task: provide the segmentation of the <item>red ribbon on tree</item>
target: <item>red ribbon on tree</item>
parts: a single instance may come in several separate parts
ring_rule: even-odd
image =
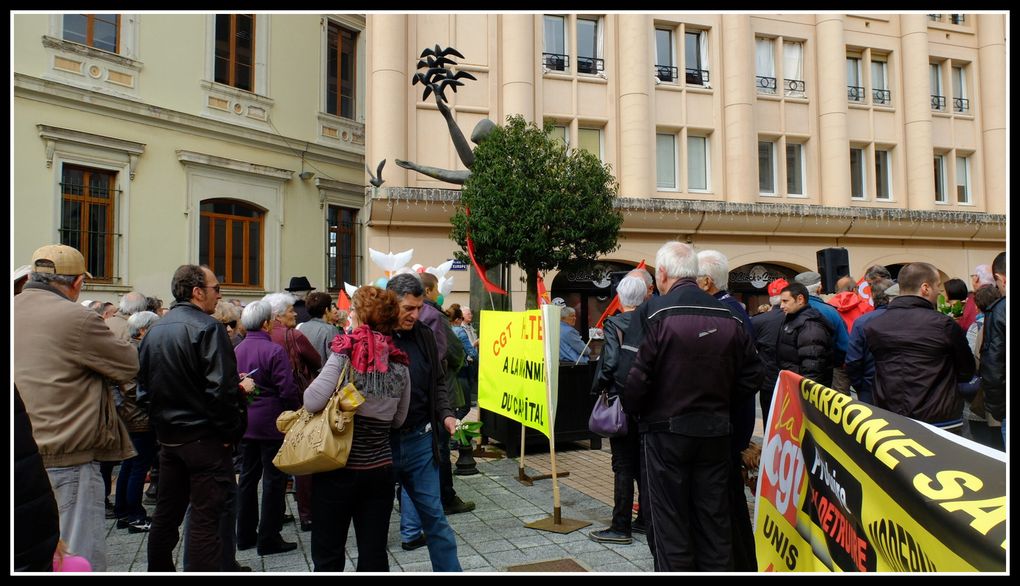
[[[477,262],[474,250],[474,244],[470,236],[469,222],[466,231],[466,238],[468,253],[473,266],[478,273],[479,277],[483,283],[484,288],[489,292],[507,295],[506,291],[490,281],[486,275],[486,269]],[[466,216],[469,218],[470,214],[469,208],[465,207]]]
[[[595,327],[600,329],[605,319],[623,309],[621,304],[619,294],[617,293],[598,321]],[[643,259],[634,270],[641,269],[645,269],[646,265]]]
[[[551,303],[551,297],[549,293],[546,289],[544,284],[544,280],[541,274],[538,274],[537,279],[537,294],[539,306],[545,305]]]

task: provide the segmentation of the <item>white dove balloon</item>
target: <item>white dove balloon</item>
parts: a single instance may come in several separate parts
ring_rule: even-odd
[[[344,286],[346,292],[349,298],[353,298],[354,294],[359,287],[350,284],[345,281]]]
[[[404,267],[410,263],[413,253],[413,249],[397,253],[382,253],[373,249],[369,248],[370,256],[371,260],[378,266],[384,270],[387,278],[391,277],[396,271]]]
[[[437,279],[442,280],[452,267],[455,260],[451,259],[441,264],[437,267],[429,267],[425,269],[425,272],[431,273],[437,277]]]
[[[444,298],[449,296],[452,291],[453,285],[453,281],[454,277],[444,277],[439,277],[438,288],[439,292],[444,296]]]

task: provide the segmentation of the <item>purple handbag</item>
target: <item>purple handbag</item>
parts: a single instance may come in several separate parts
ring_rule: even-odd
[[[610,438],[625,436],[628,432],[627,416],[623,411],[619,396],[610,398],[604,390],[597,398],[589,419],[589,430],[600,436]]]

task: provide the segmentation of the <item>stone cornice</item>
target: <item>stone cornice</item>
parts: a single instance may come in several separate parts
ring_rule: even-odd
[[[197,152],[182,150],[177,150],[176,154],[179,161],[185,164],[193,164],[245,173],[284,181],[290,180],[294,172],[290,170],[255,164]]]
[[[44,79],[15,72],[13,82],[15,98],[31,99],[64,107],[87,111],[93,110],[99,113],[128,121],[151,125],[177,132],[186,132],[207,138],[266,149],[285,154],[294,155],[305,149],[309,158],[327,163],[354,167],[362,171],[364,163],[364,156],[357,152],[332,148],[309,141],[282,137],[277,134],[148,104],[86,90],[55,81]]]

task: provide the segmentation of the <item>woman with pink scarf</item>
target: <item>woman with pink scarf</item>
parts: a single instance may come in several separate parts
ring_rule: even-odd
[[[395,346],[391,335],[398,322],[399,308],[394,292],[366,285],[355,292],[351,303],[356,317],[350,334],[338,336],[332,341],[332,352],[321,372],[304,393],[304,406],[310,412],[322,411],[335,390],[342,375],[351,380],[366,400],[358,409],[354,419],[354,431],[348,462],[344,468],[313,475],[312,512],[312,557],[315,571],[343,571],[348,530],[353,519],[358,549],[357,571],[388,571],[387,537],[394,496],[394,481],[389,438],[391,429],[402,426],[407,412],[410,396],[410,381],[407,355]]]

